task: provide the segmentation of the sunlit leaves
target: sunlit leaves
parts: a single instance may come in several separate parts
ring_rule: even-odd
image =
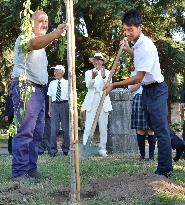
[[[20,127],[20,123],[24,117],[25,112],[26,110],[26,106],[29,99],[32,93],[35,92],[35,87],[28,82],[27,79],[26,73],[22,73],[19,78],[19,91],[20,95],[19,104],[19,109],[13,119],[13,121],[10,125],[7,132],[11,135],[9,136],[15,136],[17,133],[18,128]]]
[[[48,4],[48,0],[42,0],[41,3],[41,7],[46,7]]]
[[[31,16],[33,13],[34,12],[30,9],[31,3],[31,2],[32,1],[28,0],[27,1],[23,3],[23,8],[25,9],[21,11],[20,14],[20,18],[22,18],[21,22],[21,26],[20,28],[21,32],[20,39],[20,43],[18,49],[19,49],[19,53],[24,53],[24,60],[26,61],[28,54],[29,43],[31,38],[32,38],[32,27],[33,23],[31,17]]]

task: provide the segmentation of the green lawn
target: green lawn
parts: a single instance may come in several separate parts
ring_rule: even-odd
[[[155,172],[154,171],[156,167],[156,162],[151,163],[147,162],[142,163],[137,160],[135,156],[121,156],[110,156],[106,158],[92,158],[85,160],[81,161],[81,186],[84,186],[97,179],[103,177],[107,177],[123,175],[125,173]],[[59,154],[57,157],[53,158],[48,157],[48,155],[44,155],[39,157],[38,168],[41,173],[51,176],[52,180],[41,183],[37,185],[24,185],[26,187],[37,191],[37,194],[32,197],[29,201],[26,201],[22,204],[29,205],[46,205],[69,204],[67,203],[61,203],[57,202],[51,197],[51,193],[59,189],[60,186],[68,187],[70,178],[69,175],[69,158]],[[185,197],[180,194],[175,195],[161,194],[161,196],[155,197],[149,200],[143,199],[124,199],[117,201],[115,200],[111,201],[104,199],[99,199],[95,198],[90,200],[82,200],[76,204],[83,205],[113,205],[111,204],[120,205],[180,205],[185,204]],[[0,171],[1,189],[6,187],[10,185],[9,181],[11,174],[11,156],[7,155],[0,155]],[[185,185],[185,160],[181,160],[174,165],[174,171],[172,177],[176,181]],[[17,205],[22,203],[18,202]]]
[[[8,135],[6,134],[0,134],[0,144],[4,144],[8,143]]]

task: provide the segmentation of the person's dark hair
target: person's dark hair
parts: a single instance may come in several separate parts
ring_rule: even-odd
[[[136,10],[131,10],[127,12],[123,15],[122,22],[122,24],[125,24],[129,26],[133,26],[131,25],[137,26],[141,25],[143,23],[143,19],[141,14]]]

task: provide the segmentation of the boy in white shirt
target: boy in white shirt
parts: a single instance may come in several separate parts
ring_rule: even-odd
[[[171,146],[178,151],[174,160],[177,161],[180,155],[183,151],[185,147],[184,143],[174,134],[170,136],[170,131],[168,123],[168,108],[167,104],[168,94],[168,88],[161,73],[161,71],[157,49],[152,40],[145,36],[142,32],[142,16],[135,10],[131,10],[124,14],[122,21],[123,28],[123,32],[126,37],[121,41],[121,45],[124,51],[134,57],[134,66],[136,71],[136,75],[120,82],[116,82],[109,84],[105,87],[107,94],[114,88],[119,87],[141,83],[143,87],[142,100],[143,106],[147,119],[149,123],[149,127],[153,129],[157,138],[158,142],[158,165],[155,174],[162,175],[168,177],[173,169],[172,164],[172,153]],[[129,47],[128,41],[133,42],[134,44],[133,49]]]

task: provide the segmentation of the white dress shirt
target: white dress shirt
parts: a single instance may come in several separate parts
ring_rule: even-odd
[[[144,71],[146,72],[144,77],[142,81],[142,84],[146,85],[149,84],[156,82],[160,83],[164,81],[164,78],[161,72],[158,54],[157,48],[156,47],[150,38],[146,37],[142,32],[139,38],[136,42],[133,47],[134,49],[134,66],[137,72],[138,71]]]
[[[57,88],[59,80],[54,80],[50,82],[48,89],[47,95],[48,95],[52,98],[52,102],[56,101],[56,98]],[[61,99],[60,99],[61,101],[66,100],[68,100],[68,80],[66,80],[63,78],[60,80],[61,84],[60,82],[61,90]]]
[[[132,92],[132,94],[133,98],[136,94],[140,94],[141,96],[143,89],[142,85],[140,85],[138,89],[136,91]],[[138,73],[134,70],[135,71],[131,72],[131,77],[136,75]],[[128,89],[132,87],[134,85],[128,85]]]

